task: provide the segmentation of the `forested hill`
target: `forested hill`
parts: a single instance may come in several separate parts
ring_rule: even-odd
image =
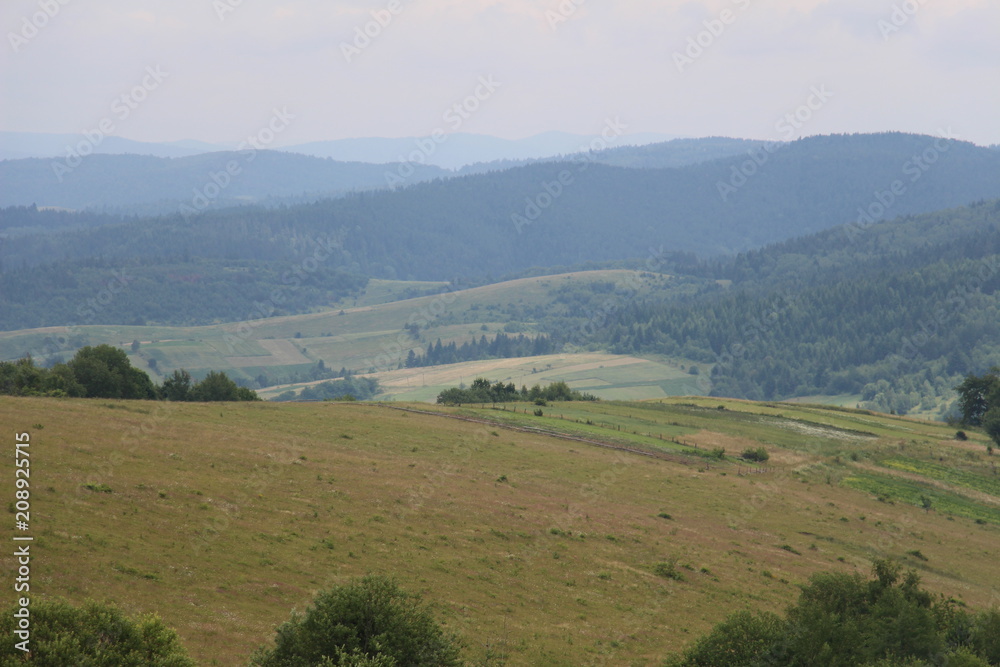
[[[541,163],[505,171],[423,183],[390,192],[359,193],[340,199],[279,209],[235,208],[186,217],[178,215],[81,232],[9,240],[0,252],[0,260],[26,265],[100,257],[112,263],[189,256],[217,259],[274,260],[287,258],[297,239],[337,234],[341,246],[328,265],[366,276],[447,281],[456,277],[497,277],[533,267],[648,257],[653,249],[694,252],[704,255],[743,251],[856,220],[862,208],[888,216],[931,211],[1000,195],[1000,153],[970,144],[915,135],[885,134],[810,138],[778,147],[773,154],[760,149],[756,162],[746,155],[678,169],[624,169],[589,162]],[[745,182],[733,175],[754,172]]]
[[[871,408],[901,412],[936,406],[967,373],[982,372],[1000,356],[1000,200],[966,207],[866,226],[848,226],[750,253],[725,262],[691,267],[692,272],[734,280],[731,286],[709,288],[684,302],[648,299],[629,303],[611,315],[609,325],[598,332],[599,342],[616,352],[674,354],[715,364],[712,378],[714,395],[767,399],[814,395],[858,394]]]

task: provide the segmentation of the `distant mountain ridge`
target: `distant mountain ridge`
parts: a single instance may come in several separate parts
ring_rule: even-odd
[[[616,142],[602,141],[599,145],[610,145],[609,150],[526,159],[506,159],[474,163],[454,172],[428,163],[426,153],[458,145],[426,140],[416,155],[401,149],[419,145],[408,140],[388,140],[401,151],[385,150],[386,163],[347,162],[283,151],[228,151],[196,152],[205,145],[194,142],[178,142],[167,147],[172,156],[94,154],[78,160],[64,157],[36,158],[0,161],[0,206],[31,206],[108,210],[131,214],[149,215],[174,213],[184,207],[197,211],[249,204],[299,204],[343,195],[347,192],[409,186],[426,180],[505,170],[541,162],[581,160],[634,168],[679,167],[735,155],[761,145],[757,142],[723,138],[679,139],[657,144],[615,146]],[[581,146],[573,135],[563,134],[545,148],[555,151],[559,142],[578,150]],[[108,136],[97,149],[125,145]],[[456,135],[456,142],[474,135]]]
[[[436,141],[430,137],[346,139],[306,143],[284,147],[283,151],[349,161],[389,163],[394,162],[417,162],[455,170],[471,165],[499,161],[523,161],[569,155],[587,151],[594,137],[555,131],[550,131],[519,140],[510,140],[490,136],[465,133],[446,134]],[[643,145],[673,140],[673,136],[651,133],[622,135],[604,145]]]
[[[0,260],[32,264],[49,262],[53,256],[75,261],[97,256],[119,262],[189,253],[207,258],[286,259],[296,237],[337,235],[343,240],[332,262],[352,273],[381,278],[416,280],[490,279],[538,267],[649,258],[651,254],[685,252],[704,256],[737,253],[876,215],[871,219],[928,212],[1000,196],[1000,153],[963,142],[916,135],[886,134],[819,137],[801,140],[776,148],[678,168],[642,169],[607,166],[594,161],[539,162],[508,170],[424,182],[392,191],[358,192],[342,198],[280,208],[242,207],[183,217],[175,206],[165,218],[137,220],[119,229],[120,218],[90,218],[85,224],[95,230],[23,239],[12,233],[0,252]],[[268,181],[270,171],[233,180],[224,196],[251,196],[257,186],[301,188],[305,177],[321,181],[344,163],[262,151],[251,166],[308,160],[315,172],[298,177],[288,171],[282,181]],[[5,214],[0,228],[49,230],[74,224],[81,219],[41,212]],[[149,173],[135,168],[119,182],[108,179],[83,188],[83,194],[104,187],[144,188],[150,181]],[[207,175],[218,163],[201,164],[193,187],[209,193],[213,181]],[[914,158],[939,145],[934,164],[913,172]],[[134,158],[149,161],[161,172],[181,161]],[[374,180],[384,177],[384,167],[363,165]],[[100,163],[109,156],[94,156],[77,170]],[[210,160],[212,155],[183,160]]]
[[[443,138],[421,137],[386,138],[372,137],[317,141],[272,148],[279,151],[348,162],[379,164],[406,161],[448,169],[459,169],[467,165],[505,160],[525,160],[554,157],[588,150],[592,136],[552,131],[517,140],[511,140],[485,135],[466,133],[445,134]],[[236,142],[211,143],[194,140],[184,140],[168,142],[142,142],[115,136],[105,136],[91,146],[93,154],[132,154],[167,158],[188,157],[207,153],[232,151],[238,147]],[[60,134],[17,132],[0,132],[0,160],[66,157],[68,150],[87,140],[83,134]],[[655,133],[636,133],[619,137],[612,145],[641,145],[672,140],[674,136]],[[430,139],[433,150],[424,149]],[[421,154],[415,160],[415,150]]]

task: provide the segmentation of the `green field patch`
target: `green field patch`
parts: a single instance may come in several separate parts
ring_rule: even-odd
[[[921,475],[957,487],[962,487],[982,492],[993,496],[1000,497],[1000,479],[985,468],[983,475],[932,462],[905,457],[895,457],[878,461],[879,465],[889,468]]]
[[[611,386],[611,382],[592,377],[590,378],[580,379],[568,381],[567,385],[572,388],[575,389]]]
[[[234,336],[227,339],[221,339],[217,341],[206,341],[203,343],[226,357],[241,357],[270,356],[270,352],[260,345],[258,341],[250,339],[244,339]]]
[[[903,503],[917,507],[925,507],[925,498],[930,504],[931,511],[976,520],[1000,524],[1000,510],[977,502],[965,496],[936,488],[930,485],[874,473],[856,473],[841,479],[841,485],[868,493],[885,502]]]

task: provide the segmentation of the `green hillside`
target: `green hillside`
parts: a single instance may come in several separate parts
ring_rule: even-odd
[[[40,361],[71,357],[78,347],[105,343],[125,348],[135,366],[148,372],[156,382],[181,367],[200,377],[211,370],[224,371],[231,377],[256,387],[323,380],[341,368],[360,373],[393,371],[407,360],[408,352],[423,353],[430,344],[468,341],[503,333],[536,335],[540,320],[556,319],[576,324],[562,339],[580,346],[589,342],[593,326],[571,297],[582,296],[600,303],[614,296],[616,303],[655,291],[661,293],[688,289],[666,276],[619,270],[609,270],[527,278],[460,291],[440,291],[440,284],[374,281],[362,292],[322,312],[199,327],[110,326],[92,325],[0,332],[0,359],[16,359],[28,354]],[[665,367],[641,379],[653,385],[678,375],[677,366]],[[432,295],[383,303],[418,291]],[[665,394],[655,393],[635,397],[653,397]],[[138,350],[132,351],[133,341],[139,341]],[[327,372],[319,371],[320,361]]]
[[[1000,531],[1000,486],[982,434],[960,443],[944,425],[855,411],[800,405],[686,398],[637,403],[564,403],[502,410],[415,406],[419,413],[361,404],[186,404],[0,397],[0,422],[31,436],[32,595],[118,602],[129,613],[155,611],[176,631],[199,664],[243,665],[252,649],[271,640],[274,628],[321,589],[369,572],[395,575],[405,589],[420,592],[444,624],[464,641],[463,658],[479,663],[490,650],[511,665],[660,664],[669,652],[683,648],[730,612],[743,609],[781,610],[797,598],[800,584],[816,571],[868,572],[872,557],[893,557],[916,569],[928,587],[980,610],[1000,601],[1000,576],[992,561]],[[747,447],[765,447],[771,460],[753,465],[733,458]],[[6,554],[3,567],[12,572],[13,556]],[[10,456],[2,473],[12,479]]]

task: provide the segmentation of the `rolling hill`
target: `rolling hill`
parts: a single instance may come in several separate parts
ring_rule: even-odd
[[[916,569],[927,587],[979,610],[1000,601],[1000,580],[992,559],[1000,529],[1000,487],[980,434],[960,443],[944,425],[868,413],[803,406],[689,398],[637,403],[568,403],[548,405],[542,418],[524,412],[535,405],[493,410],[432,408],[441,414],[348,404],[186,404],[0,397],[0,422],[31,437],[33,595],[118,602],[129,613],[155,612],[177,630],[194,658],[203,664],[238,665],[317,590],[369,572],[394,575],[405,589],[421,593],[448,630],[459,634],[468,661],[503,656],[507,665],[659,664],[734,610],[781,610],[798,596],[800,584],[816,571],[868,572],[872,558],[890,557]],[[731,457],[757,445],[768,449],[770,461],[751,465]],[[12,477],[10,457],[3,472]]]
[[[392,371],[405,362],[410,351],[421,353],[437,341],[459,343],[501,333],[537,333],[536,319],[561,315],[574,322],[577,336],[566,341],[586,344],[590,322],[565,295],[590,294],[597,288],[598,299],[628,299],[644,293],[687,289],[683,284],[675,285],[666,277],[618,269],[526,278],[459,291],[443,290],[440,283],[372,283],[362,293],[315,314],[249,319],[245,321],[197,327],[77,325],[0,333],[0,359],[17,359],[29,354],[42,363],[71,356],[80,346],[106,343],[125,348],[135,366],[148,372],[156,381],[181,367],[200,377],[212,370],[222,370],[238,381],[259,387],[312,380],[319,364],[330,370],[344,369],[357,373]],[[648,388],[632,397],[664,396],[659,384],[684,375],[677,367],[682,361],[669,364],[651,363],[637,385]],[[413,290],[429,295],[400,300]],[[131,350],[133,341],[140,341],[137,350]],[[623,384],[612,378],[609,387]],[[555,363],[560,368],[573,361]],[[519,361],[530,366],[532,358]]]

